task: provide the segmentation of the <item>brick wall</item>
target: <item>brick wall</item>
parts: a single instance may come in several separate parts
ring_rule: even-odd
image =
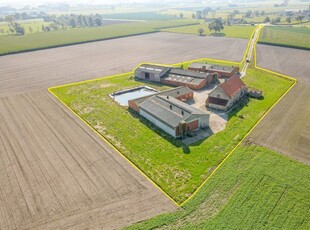
[[[129,108],[130,108],[136,111],[137,112],[139,112],[139,108],[135,101],[133,100],[129,100],[128,103]]]

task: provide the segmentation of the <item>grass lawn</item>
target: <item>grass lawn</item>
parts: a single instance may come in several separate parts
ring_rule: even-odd
[[[227,37],[242,38],[249,39],[252,33],[255,28],[254,26],[225,26],[223,31],[222,31],[218,34],[222,34]],[[198,29],[202,28],[206,32],[203,32],[207,35],[211,35],[215,32],[210,32],[210,31],[207,24],[202,24],[198,25],[194,25],[181,27],[165,29],[162,31],[178,33],[194,34],[198,34]]]
[[[210,179],[197,194],[194,198],[187,203],[184,207],[175,213],[165,214],[156,217],[147,221],[129,227],[128,229],[243,229],[310,229],[310,217],[309,213],[310,201],[310,167],[289,159],[272,151],[265,148],[254,146],[248,143],[247,145],[240,146],[233,154]]]
[[[143,119],[120,106],[111,99],[108,94],[122,89],[131,88],[143,83],[134,81],[131,75],[129,74],[76,85],[60,87],[51,90],[85,120],[112,143],[127,157],[133,162],[178,203],[187,199],[222,160],[245,135],[256,122],[293,83],[264,72],[250,69],[244,80],[246,84],[264,91],[265,100],[252,100],[245,106],[237,112],[233,111],[227,124],[227,128],[223,131],[212,136],[205,140],[190,146],[185,146],[179,141],[160,131],[155,127]],[[162,91],[165,87],[158,85],[150,85]],[[240,119],[238,115],[243,115],[246,119]]]
[[[284,46],[288,46],[304,48],[310,49],[310,28],[291,27],[289,26],[265,26],[261,32],[259,40],[259,42],[264,43],[274,44]]]
[[[89,28],[70,28],[66,30],[60,30],[56,31],[46,32],[31,34],[27,34],[23,36],[13,35],[4,36],[0,36],[0,54],[4,54],[42,48],[53,47],[62,45],[71,44],[90,41],[104,39],[112,38],[131,35],[158,31],[162,28],[172,27],[186,25],[196,23],[192,20],[165,20],[163,21],[159,21],[141,22],[112,25],[105,26],[101,27]]]

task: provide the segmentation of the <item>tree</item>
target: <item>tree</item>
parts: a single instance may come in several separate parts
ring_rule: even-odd
[[[95,24],[94,20],[92,16],[90,16],[88,20],[88,25],[91,27],[93,27]]]
[[[223,23],[221,19],[219,18],[215,18],[217,19],[214,19],[212,23],[209,23],[209,27],[208,25],[210,31],[214,30],[216,34],[218,32],[219,32],[224,29]]]
[[[277,18],[273,19],[273,23],[276,24],[281,22],[281,18],[279,17],[275,17]]]
[[[300,23],[302,23],[302,21],[304,18],[304,16],[300,15],[296,17],[296,20]]]
[[[196,18],[198,19],[202,19],[202,12],[201,11],[197,11],[196,14]]]
[[[182,12],[180,14],[180,18],[184,18],[182,17],[184,16]]]
[[[245,14],[245,18],[249,18],[252,17],[253,14],[251,10],[248,10]]]
[[[254,15],[257,17],[261,16],[260,15],[260,11],[259,10],[255,10],[257,11],[254,11]]]
[[[25,30],[24,27],[20,26],[21,25],[17,23],[16,28],[16,33],[19,35],[24,35],[25,34]]]
[[[263,9],[261,12],[261,16],[264,16],[265,15],[265,11]]]
[[[97,26],[102,26],[102,20],[100,18],[96,17],[94,21]]]
[[[72,16],[69,20],[69,25],[73,28],[75,28],[77,25],[76,19],[73,17]]]
[[[32,33],[33,33],[33,30],[31,26],[29,26],[29,32]]]
[[[291,18],[289,17],[285,19],[287,20],[286,21],[287,23],[291,23]]]
[[[195,13],[192,13],[192,19],[195,19],[196,17]]]
[[[269,23],[270,22],[270,18],[267,16],[264,21],[264,23]]]
[[[204,34],[204,29],[200,28],[198,30],[198,35],[201,36]]]

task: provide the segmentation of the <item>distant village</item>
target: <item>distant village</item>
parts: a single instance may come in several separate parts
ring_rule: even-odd
[[[211,110],[220,111],[224,113],[229,111],[239,100],[247,95],[258,98],[262,96],[262,92],[258,90],[247,87],[240,77],[239,67],[216,65],[196,62],[191,64],[187,69],[158,65],[142,64],[135,69],[134,74],[136,80],[151,82],[177,87],[171,89],[132,99],[128,100],[128,107],[135,111],[162,130],[176,138],[185,137],[189,134],[209,127]],[[195,93],[202,92],[211,85],[214,87],[205,94],[201,94],[203,98],[203,108],[199,109],[192,105]]]

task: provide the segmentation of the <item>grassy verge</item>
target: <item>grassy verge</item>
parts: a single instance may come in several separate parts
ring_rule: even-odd
[[[239,147],[236,151],[225,163],[199,192],[196,196],[177,212],[169,214],[164,214],[144,222],[132,226],[127,229],[243,229],[310,229],[310,223],[309,211],[310,203],[310,168],[298,162],[291,160],[268,149],[248,144]]]
[[[259,42],[259,43],[270,44],[289,47],[310,49],[310,29],[308,28],[295,27],[283,26],[270,26],[268,27],[264,27],[260,35]]]
[[[264,100],[250,100],[245,106],[234,111],[229,114],[230,119],[225,130],[212,136],[205,140],[190,146],[185,146],[179,141],[160,131],[155,127],[143,119],[120,106],[111,99],[108,94],[122,89],[129,88],[142,84],[143,83],[134,81],[130,74],[95,81],[86,83],[56,88],[52,89],[55,94],[101,134],[105,137],[167,193],[177,202],[180,203],[188,198],[224,158],[246,134],[258,120],[276,101],[289,87],[293,82],[288,81],[258,70],[249,70],[247,75],[243,80],[250,86],[263,90],[265,96]],[[158,85],[150,85],[162,91],[165,87]],[[243,114],[244,120],[238,117]]]
[[[87,42],[128,36],[159,31],[162,28],[181,26],[196,23],[191,20],[168,20],[166,21],[162,21],[140,22],[121,24],[92,28],[78,28],[63,30],[31,34],[27,34],[23,36],[12,35],[8,36],[0,36],[0,55],[2,54],[15,53],[23,51],[29,51],[38,49],[54,47]]]
[[[232,37],[237,38],[242,38],[249,39],[250,36],[255,28],[254,26],[225,26],[223,31],[220,32],[222,33],[218,33],[218,36]],[[170,32],[179,33],[194,34],[198,34],[198,29],[202,28],[205,32],[203,32],[207,35],[212,35],[216,36],[216,34],[214,34],[208,29],[208,25],[206,24],[199,24],[201,25],[183,26],[185,27],[172,28],[163,30],[163,31]]]

